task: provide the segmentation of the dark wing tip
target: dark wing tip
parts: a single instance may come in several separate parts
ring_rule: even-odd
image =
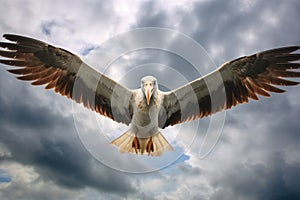
[[[14,34],[3,34],[3,38],[4,38],[11,41],[17,41],[18,36],[19,37],[23,37],[21,36],[19,36]]]
[[[3,38],[4,38],[10,41],[15,42],[18,44],[26,45],[31,46],[37,47],[44,46],[48,43],[46,43],[42,41],[38,40],[28,37],[19,35],[11,34],[3,34]]]
[[[300,49],[300,46],[286,46],[288,47],[283,47],[283,49],[287,49],[288,51],[288,49],[292,52],[297,50]]]
[[[300,46],[285,46],[287,47],[282,47],[268,50],[264,51],[263,51],[257,54],[271,55],[270,56],[274,55],[283,54],[287,54],[291,53],[300,49]]]
[[[300,49],[300,46],[287,46],[289,47],[285,47],[285,50],[289,53],[291,53]]]
[[[287,47],[283,47],[275,49],[273,50],[276,51],[276,50],[281,51],[286,53],[290,53],[295,51],[299,49],[300,49],[300,46],[285,46]]]

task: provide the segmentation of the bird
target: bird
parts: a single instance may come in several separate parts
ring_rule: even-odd
[[[174,125],[206,117],[220,111],[230,109],[235,106],[249,102],[250,99],[259,100],[259,96],[271,97],[271,93],[285,93],[283,89],[277,86],[293,86],[300,83],[289,78],[299,78],[300,58],[300,54],[296,53],[300,46],[289,46],[270,49],[246,56],[240,57],[234,60],[226,62],[210,73],[194,80],[180,87],[170,91],[161,91],[158,86],[158,82],[155,77],[147,74],[142,78],[138,89],[130,89],[117,82],[90,66],[78,56],[64,49],[30,37],[12,34],[4,34],[3,37],[8,41],[0,43],[0,63],[13,67],[6,71],[16,75],[19,80],[30,81],[32,85],[45,85],[45,89],[52,89],[56,92],[96,112],[113,120],[117,123],[122,123],[130,126],[127,131],[110,143],[118,147],[120,152],[154,156],[160,156],[166,151],[174,151],[173,147],[162,134],[161,130]]]

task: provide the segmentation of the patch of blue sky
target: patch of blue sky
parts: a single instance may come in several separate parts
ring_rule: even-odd
[[[164,153],[167,155],[162,159],[169,161],[169,163],[168,164],[164,166],[159,162],[158,163],[157,162],[158,166],[162,167],[162,172],[168,172],[169,170],[173,171],[175,166],[176,169],[178,167],[176,167],[179,163],[183,163],[188,160],[189,160],[190,156],[187,155],[183,153],[184,154],[180,155],[182,152],[183,151],[181,147],[174,147],[174,151],[172,152],[168,152]],[[153,165],[155,162],[154,160]],[[167,156],[168,154],[170,156]],[[174,156],[175,155],[177,156]]]
[[[8,183],[12,181],[12,179],[11,175],[10,175],[4,170],[0,169],[0,184],[3,183]]]
[[[51,31],[54,25],[55,27],[56,23],[52,21],[46,21],[41,24],[42,33],[43,33],[48,36],[51,35]]]
[[[87,47],[82,50],[80,54],[84,56],[88,55],[90,52],[97,48],[97,46],[95,45],[88,45]]]

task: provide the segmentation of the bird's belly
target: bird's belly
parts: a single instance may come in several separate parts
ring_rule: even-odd
[[[137,113],[134,115],[132,120],[134,123],[135,124],[142,127],[146,126],[150,124],[152,120],[149,115],[147,112],[147,114],[145,113],[139,113],[141,112]]]
[[[131,126],[131,130],[135,135],[136,136],[140,138],[149,138],[151,136],[155,135],[158,131],[158,127],[156,126],[139,126],[132,124]]]
[[[149,124],[153,124],[158,125],[158,113],[157,108],[156,106],[152,106],[149,108],[142,108],[136,107],[136,109],[134,109],[134,113],[132,118],[132,122],[139,126],[148,126]]]
[[[132,121],[131,128],[133,132],[137,134],[138,137],[142,137],[143,138],[151,136],[157,133],[158,131],[158,116],[154,109],[149,109],[148,112],[145,112],[137,110],[136,111],[133,116]]]

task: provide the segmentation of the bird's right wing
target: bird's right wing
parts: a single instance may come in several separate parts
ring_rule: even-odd
[[[300,71],[293,71],[300,68],[300,63],[294,62],[300,60],[300,54],[291,54],[300,48],[299,46],[292,46],[290,47],[284,47],[261,52],[248,56],[242,57],[224,64],[210,74],[195,80],[177,89],[165,94],[163,98],[163,104],[159,119],[159,126],[162,128],[172,125],[204,117],[225,109],[229,109],[233,106],[248,102],[250,98],[258,101],[258,95],[267,96],[272,96],[269,92],[282,93],[285,91],[275,86],[277,85],[286,86],[296,85],[300,83],[285,79],[287,77],[296,78],[300,78]]]
[[[25,81],[33,81],[31,85],[40,85],[47,84],[45,88],[48,89],[54,88],[55,92],[72,99],[79,103],[83,103],[84,106],[116,121],[127,124],[131,122],[132,111],[130,101],[132,94],[130,90],[97,71],[86,64],[77,56],[63,49],[58,48],[41,41],[26,37],[17,35],[6,34],[2,37],[14,42],[0,42],[0,46],[3,50],[0,49],[0,56],[7,59],[1,59],[0,63],[17,67],[17,69],[10,69],[9,72],[19,75],[17,78]]]

